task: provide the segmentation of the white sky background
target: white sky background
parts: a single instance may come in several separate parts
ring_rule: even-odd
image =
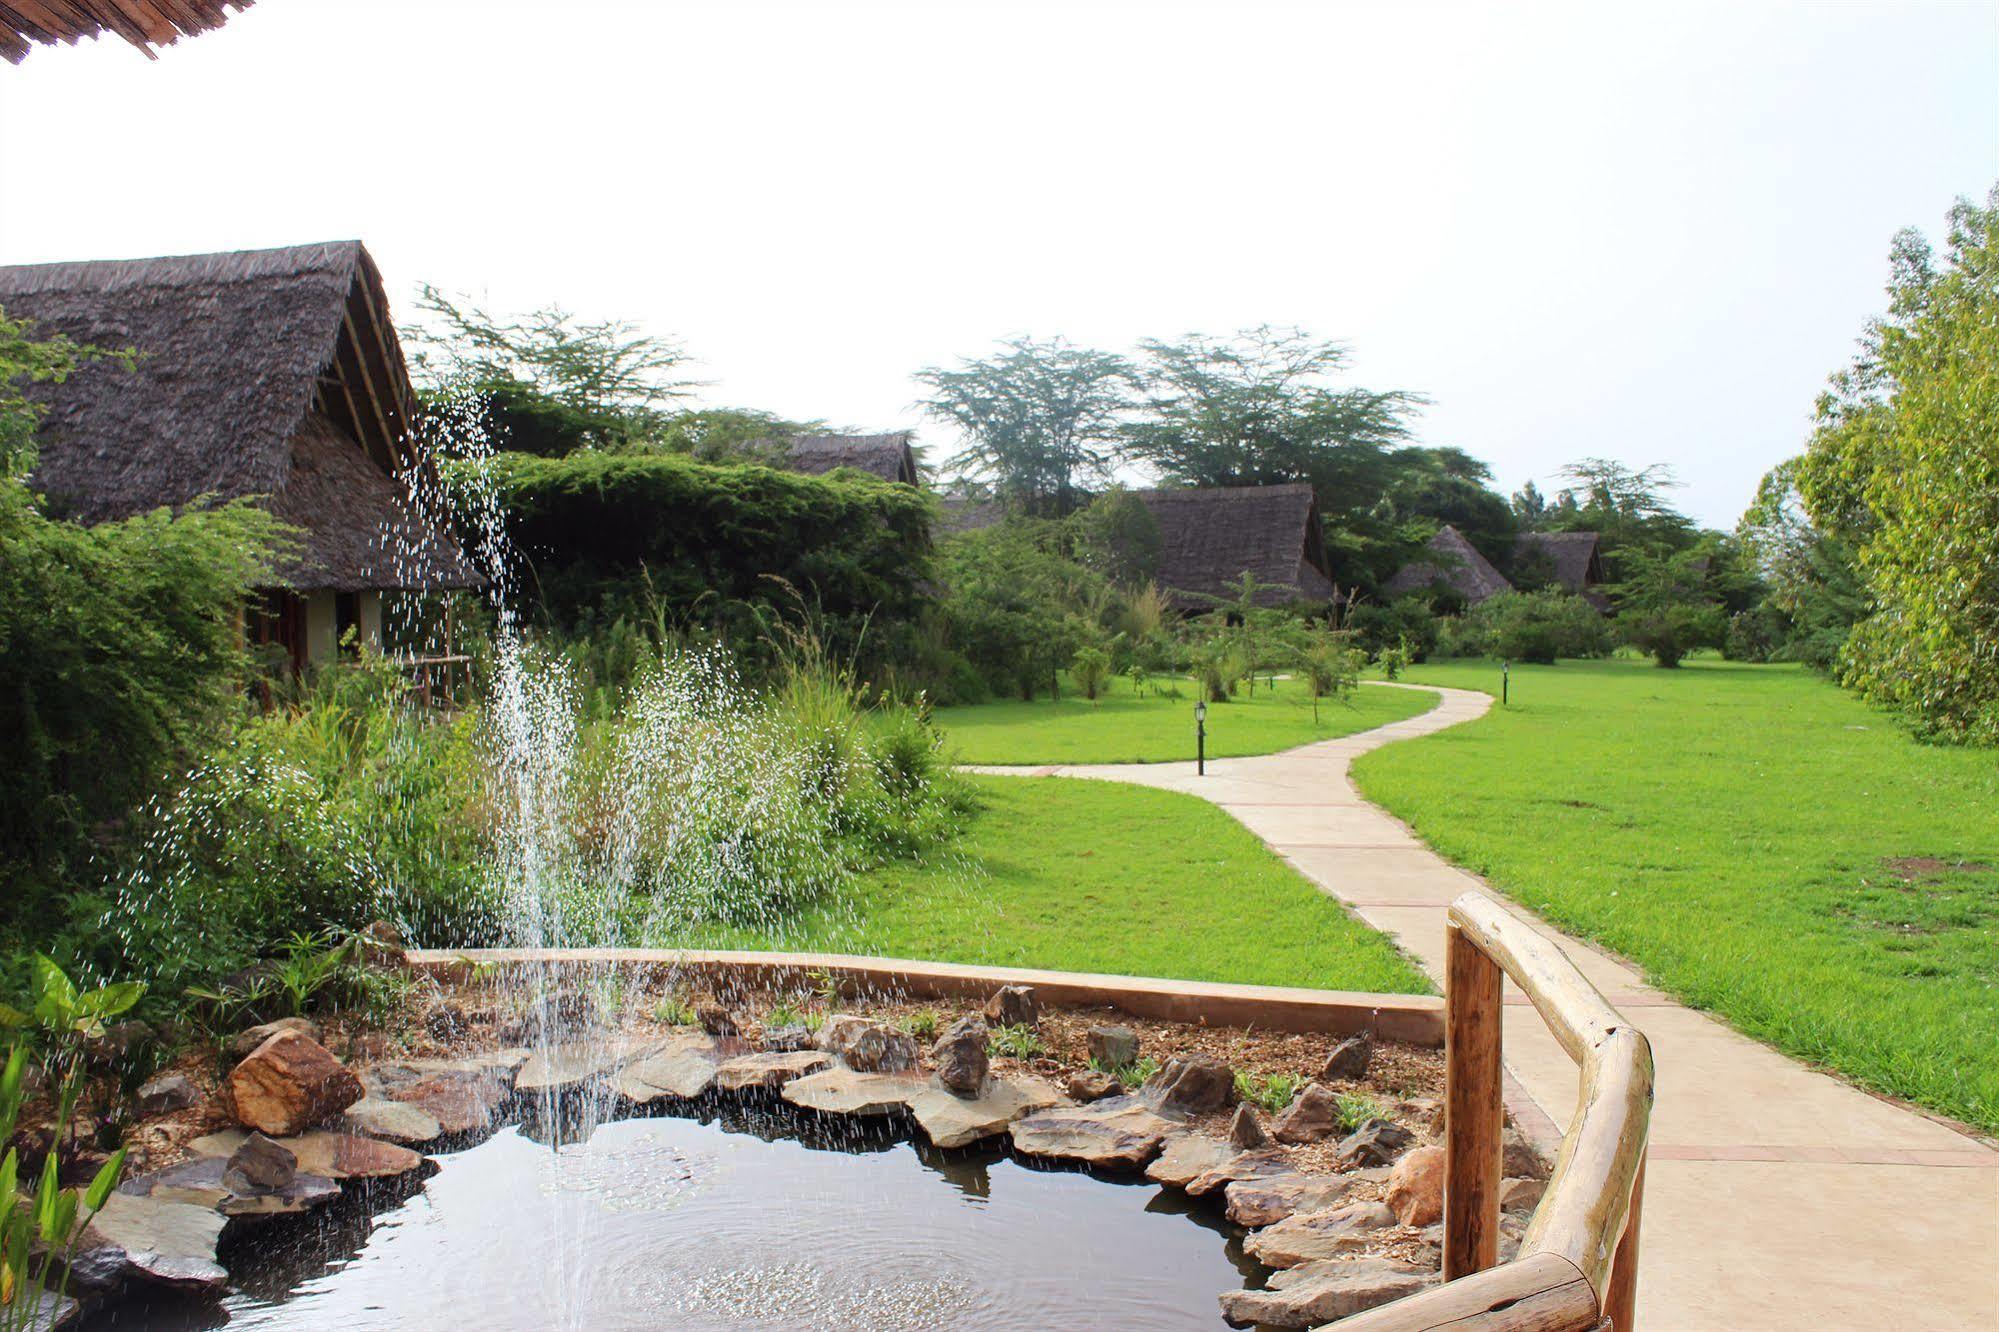
[[[1699,520],[1730,526],[1766,468],[1802,447],[1814,396],[1882,300],[1887,245],[1899,226],[1937,230],[1954,195],[1982,196],[1999,176],[1999,4],[1394,4],[678,3],[263,0],[224,27],[145,60],[121,41],[36,51],[0,76],[0,262],[125,257],[363,237],[405,312],[421,279],[515,310],[550,303],[676,336],[699,358],[706,400],[951,442],[914,413],[911,371],[1025,332],[1121,350],[1138,338],[1281,322],[1351,343],[1356,382],[1429,394],[1419,438],[1486,458],[1507,490],[1585,454],[1673,464]]]

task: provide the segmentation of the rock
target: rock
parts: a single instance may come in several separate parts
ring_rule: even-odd
[[[989,1078],[975,1097],[968,1097],[941,1085],[928,1086],[909,1101],[909,1110],[932,1143],[943,1148],[961,1147],[1004,1132],[1019,1119],[1060,1103],[1061,1097],[1053,1087],[1035,1078],[994,1078]]]
[[[442,1133],[457,1134],[482,1131],[490,1126],[493,1112],[506,1100],[512,1080],[512,1071],[487,1059],[423,1060],[374,1065],[362,1071],[363,1083],[376,1095],[415,1106],[437,1120]]]
[[[228,1158],[222,1181],[232,1192],[245,1195],[279,1189],[290,1183],[297,1172],[297,1158],[291,1151],[260,1132],[252,1132]]]
[[[1086,1038],[1090,1059],[1102,1070],[1114,1070],[1129,1067],[1138,1061],[1140,1050],[1139,1036],[1130,1028],[1119,1024],[1089,1027]]]
[[[1268,1145],[1269,1139],[1253,1107],[1247,1103],[1241,1103],[1238,1107],[1230,1125],[1228,1142],[1240,1151],[1252,1150]]]
[[[11,1319],[18,1318],[21,1332],[52,1332],[74,1324],[81,1315],[83,1306],[76,1300],[52,1290],[44,1290],[33,1296],[35,1306],[30,1308],[25,1305],[8,1311],[10,1318],[10,1327],[15,1326]]]
[[[226,1217],[300,1214],[340,1196],[338,1183],[323,1176],[295,1172],[286,1183],[273,1189],[244,1191],[233,1188],[227,1178],[230,1171],[229,1162],[219,1157],[199,1157],[153,1175],[139,1176],[120,1185],[119,1192],[163,1201],[180,1202],[214,1209]]]
[[[83,1231],[83,1247],[111,1246],[122,1254],[123,1275],[182,1289],[219,1290],[228,1283],[228,1273],[216,1260],[216,1243],[227,1220],[213,1208],[114,1191]]]
[[[404,1144],[429,1144],[443,1134],[441,1121],[419,1104],[380,1097],[367,1097],[348,1108],[341,1117],[340,1126],[342,1131]]]
[[[1192,1181],[1218,1168],[1238,1154],[1228,1143],[1184,1131],[1168,1133],[1162,1152],[1145,1168],[1146,1177],[1155,1182],[1177,1188],[1183,1188]]]
[[[1439,1222],[1442,1218],[1446,1152],[1442,1146],[1419,1146],[1407,1152],[1396,1164],[1388,1182],[1385,1200],[1403,1225],[1420,1227]]]
[[[1077,1101],[1086,1103],[1101,1100],[1121,1093],[1124,1089],[1121,1083],[1115,1076],[1093,1069],[1085,1069],[1072,1074],[1066,1084],[1067,1093]]]
[[[1298,1213],[1250,1235],[1243,1244],[1245,1253],[1272,1268],[1291,1268],[1307,1262],[1334,1258],[1354,1252],[1368,1243],[1369,1233],[1396,1224],[1395,1214],[1385,1205],[1377,1202],[1355,1202],[1320,1211]]]
[[[273,1034],[231,1070],[226,1081],[239,1123],[275,1137],[293,1135],[341,1111],[364,1096],[360,1081],[317,1041],[297,1030],[282,1030]]]
[[[1001,987],[990,998],[984,1009],[984,1016],[987,1023],[994,1026],[1035,1026],[1038,1022],[1038,1005],[1033,988],[1026,986],[1010,985]]]
[[[975,1096],[986,1082],[990,1062],[988,1052],[989,1028],[979,1015],[967,1015],[954,1022],[934,1044],[931,1054],[937,1065],[937,1077],[945,1088],[961,1096]]]
[[[721,1059],[715,1043],[705,1035],[685,1033],[670,1037],[660,1049],[628,1063],[617,1072],[612,1085],[618,1094],[635,1103],[647,1104],[664,1097],[694,1099],[711,1091]]]
[[[1119,1097],[1087,1107],[1068,1107],[1046,1110],[1026,1117],[1012,1127],[1013,1147],[1027,1155],[1069,1160],[1103,1168],[1133,1170],[1146,1166],[1161,1150],[1175,1125],[1132,1097]]]
[[[275,1140],[295,1156],[299,1172],[336,1180],[401,1176],[421,1166],[424,1158],[410,1149],[351,1134],[317,1130],[294,1137]],[[232,1157],[249,1135],[240,1129],[223,1131],[188,1142],[189,1149],[206,1157]]]
[[[528,1014],[530,1029],[538,1040],[561,1041],[603,1028],[604,1016],[596,996],[587,990],[575,988],[565,988],[538,995]]]
[[[1531,1211],[1538,1207],[1546,1187],[1545,1180],[1527,1178],[1507,1178],[1502,1181],[1499,1196],[1502,1211]]]
[[[1335,1159],[1343,1168],[1389,1165],[1415,1141],[1413,1134],[1390,1121],[1371,1117],[1338,1145]]]
[[[836,1014],[827,1019],[816,1040],[817,1048],[839,1058],[851,1068],[861,1072],[897,1072],[914,1068],[918,1064],[919,1050],[913,1037],[893,1026],[854,1015]]]
[[[1345,1201],[1355,1182],[1373,1172],[1357,1174],[1331,1174],[1325,1175],[1289,1173],[1232,1182],[1225,1188],[1225,1211],[1230,1220],[1251,1228],[1270,1226],[1296,1214],[1330,1210]]]
[[[425,1027],[428,1034],[438,1042],[451,1042],[464,1036],[470,1027],[464,1013],[458,1005],[446,1002],[429,1011],[425,1017]]]
[[[1264,1290],[1227,1291],[1220,1296],[1222,1315],[1233,1324],[1280,1328],[1314,1328],[1409,1295],[1438,1282],[1437,1276],[1406,1264],[1381,1259],[1315,1261],[1273,1274]]]
[[[405,963],[405,939],[401,929],[386,920],[376,920],[359,932],[358,939],[362,957],[368,964],[378,967],[399,967]]]
[[[1202,1197],[1225,1190],[1233,1182],[1292,1174],[1295,1168],[1281,1148],[1267,1147],[1238,1153],[1214,1168],[1190,1180],[1184,1187],[1189,1196]]]
[[[136,1103],[141,1114],[148,1116],[166,1115],[193,1105],[200,1099],[200,1093],[190,1079],[180,1073],[166,1073],[154,1077],[141,1085],[136,1094]]]
[[[1509,1124],[1503,1130],[1502,1176],[1545,1180],[1550,1172],[1550,1164],[1537,1148],[1515,1127]]]
[[[318,1025],[303,1017],[289,1017],[247,1028],[233,1037],[227,1048],[229,1057],[232,1062],[246,1058],[273,1036],[282,1031],[295,1031],[315,1042],[322,1041],[322,1032]]]
[[[1394,1107],[1395,1117],[1399,1122],[1413,1123],[1419,1126],[1422,1133],[1431,1139],[1442,1140],[1445,1128],[1445,1107],[1442,1101],[1433,1098],[1417,1097],[1398,1101]]]
[[[765,1050],[777,1052],[793,1052],[812,1048],[814,1044],[813,1033],[802,1023],[794,1023],[764,1030],[762,1045]]]
[[[916,1072],[872,1073],[835,1066],[788,1082],[780,1093],[787,1102],[822,1113],[874,1117],[906,1112],[912,1100],[929,1085],[929,1080]]]
[[[85,1043],[85,1055],[91,1064],[100,1069],[124,1069],[158,1044],[158,1037],[153,1027],[141,1020],[128,1019],[108,1025],[101,1034]]]
[[[1358,1081],[1364,1078],[1369,1068],[1373,1051],[1373,1042],[1367,1034],[1360,1034],[1341,1041],[1330,1052],[1320,1075],[1324,1081]]]
[[[705,1002],[697,1006],[696,1013],[697,1021],[703,1032],[718,1039],[731,1039],[739,1036],[740,1028],[736,1020],[724,1006],[713,1002]]]
[[[1305,1144],[1323,1140],[1338,1130],[1340,1114],[1338,1100],[1334,1093],[1321,1084],[1312,1083],[1296,1095],[1291,1103],[1274,1121],[1273,1132],[1277,1141],[1294,1144]]]
[[[663,1041],[626,1035],[607,1039],[570,1042],[535,1051],[528,1056],[515,1076],[514,1089],[521,1094],[559,1094],[571,1091],[614,1073],[633,1060],[645,1057],[661,1048]]]
[[[1138,1100],[1165,1114],[1197,1114],[1219,1109],[1235,1100],[1234,1076],[1228,1065],[1214,1056],[1201,1052],[1171,1058],[1138,1092]]]
[[[777,1091],[790,1081],[832,1066],[829,1057],[820,1051],[799,1051],[795,1052],[761,1052],[739,1056],[718,1065],[715,1071],[715,1087],[721,1092]]]

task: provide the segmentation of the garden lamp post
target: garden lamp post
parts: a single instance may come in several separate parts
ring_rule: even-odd
[[[1197,775],[1205,776],[1205,721],[1207,706],[1204,699],[1197,701],[1195,711],[1197,730]]]
[[[1510,661],[1502,660],[1502,706],[1506,706],[1509,700],[1510,688]]]

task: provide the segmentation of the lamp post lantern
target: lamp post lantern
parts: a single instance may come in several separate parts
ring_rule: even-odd
[[[1207,706],[1204,699],[1196,702],[1195,714],[1197,726],[1197,775],[1205,776],[1205,721]]]
[[[1509,702],[1510,686],[1510,661],[1502,660],[1502,706],[1506,706]]]

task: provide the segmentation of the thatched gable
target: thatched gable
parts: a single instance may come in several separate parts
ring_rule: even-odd
[[[811,475],[825,474],[841,467],[851,468],[872,474],[882,479],[914,486],[919,481],[909,431],[868,435],[821,434],[800,436],[789,443],[788,464],[792,470]]]
[[[1548,561],[1555,582],[1581,595],[1599,609],[1608,609],[1610,599],[1599,589],[1606,579],[1599,534],[1594,532],[1530,532],[1519,535],[1515,547],[1515,561],[1540,557]]]
[[[1499,593],[1512,590],[1511,583],[1453,526],[1445,525],[1427,544],[1428,556],[1413,561],[1396,572],[1383,587],[1386,594],[1393,597],[1423,590],[1440,583],[1457,592],[1468,605],[1475,605]]]
[[[241,12],[254,0],[15,0],[0,4],[0,55],[18,65],[35,42],[50,45],[97,37],[108,31],[118,34],[151,59],[158,57],[152,47],[174,43],[179,37],[217,28],[227,20],[229,8]]]
[[[1156,581],[1174,609],[1195,612],[1214,609],[1213,597],[1224,596],[1246,571],[1270,587],[1257,598],[1264,605],[1329,600],[1333,594],[1319,513],[1309,484],[1273,486],[1137,491],[1160,530],[1160,547]]]
[[[0,267],[0,310],[35,321],[40,331],[141,354],[135,370],[107,361],[85,365],[64,382],[29,389],[47,411],[36,436],[41,456],[31,481],[58,515],[94,523],[199,498],[265,496],[274,512],[305,530],[303,558],[281,575],[294,590],[467,586],[479,581],[450,537],[411,511],[404,483],[428,481],[428,463],[414,451],[410,429],[414,400],[378,270],[359,241],[281,249],[139,260]]]

